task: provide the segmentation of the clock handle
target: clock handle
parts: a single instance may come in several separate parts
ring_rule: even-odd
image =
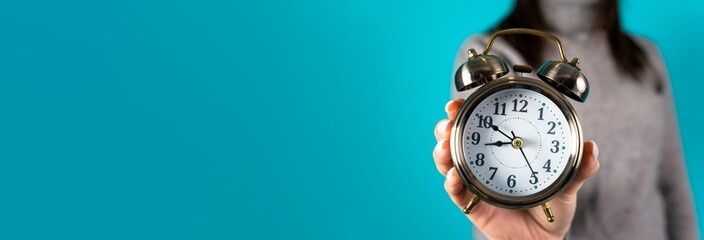
[[[519,28],[513,28],[511,29],[506,29],[495,32],[490,38],[482,55],[487,55],[491,48],[495,39],[499,36],[515,34],[527,34],[542,37],[553,41],[557,46],[561,60],[559,61],[549,61],[540,66],[536,73],[538,77],[568,97],[580,102],[585,102],[589,94],[589,85],[587,79],[581,72],[579,68],[580,59],[574,57],[572,61],[568,61],[561,42],[557,37],[551,34],[533,29]],[[470,59],[477,53],[470,50]],[[470,84],[461,84],[457,86],[465,87]],[[470,72],[478,72],[466,70],[458,73]],[[456,74],[456,86],[458,82],[457,72]],[[506,73],[499,71],[502,75]],[[471,84],[477,85],[473,81]],[[464,83],[462,80],[458,83]],[[486,82],[478,82],[482,84]],[[474,87],[470,85],[469,88]]]
[[[504,35],[521,34],[525,34],[537,36],[541,37],[546,38],[555,42],[558,48],[561,59],[564,62],[569,62],[566,57],[563,48],[561,41],[555,36],[551,34],[545,32],[532,29],[520,28],[512,28],[510,29],[506,29],[495,32],[490,38],[483,53],[485,56],[489,52],[492,46],[495,39],[499,36]],[[578,59],[574,62],[578,64]]]

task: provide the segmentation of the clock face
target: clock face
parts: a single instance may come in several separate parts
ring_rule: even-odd
[[[551,186],[561,175],[566,167],[574,145],[567,119],[555,103],[545,96],[533,90],[520,88],[511,88],[498,91],[483,99],[468,116],[462,135],[461,144],[463,148],[466,165],[475,177],[484,187],[502,195],[515,197],[526,196],[537,193]]]

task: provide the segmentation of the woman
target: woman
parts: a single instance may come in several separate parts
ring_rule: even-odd
[[[590,81],[591,91],[588,102],[573,104],[581,120],[585,139],[595,139],[586,143],[581,169],[570,186],[550,203],[558,219],[566,219],[551,224],[546,222],[541,207],[521,211],[501,209],[481,202],[467,216],[479,231],[475,231],[475,236],[496,239],[562,239],[568,236],[572,239],[698,239],[698,231],[691,193],[685,169],[669,81],[661,55],[656,46],[644,39],[624,34],[620,26],[616,0],[518,0],[513,10],[494,30],[517,27],[538,29],[552,33],[561,39],[569,56],[580,57],[580,68]],[[446,176],[445,187],[453,202],[461,209],[465,207],[472,195],[463,185],[452,165],[448,140],[453,118],[469,92],[456,92],[453,84],[451,88],[452,101],[445,106],[449,119],[442,120],[436,125],[435,134],[438,142],[433,152],[434,160],[439,171]],[[492,53],[503,57],[511,64],[529,64],[535,68],[545,61],[558,58],[558,52],[540,38],[520,35],[502,36],[495,42]],[[469,48],[484,49],[488,35],[469,37],[458,51],[454,70],[466,60],[466,52]]]

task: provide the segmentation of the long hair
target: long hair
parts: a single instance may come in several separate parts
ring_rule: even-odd
[[[647,64],[647,60],[643,49],[630,37],[624,33],[621,27],[617,1],[615,0],[600,0],[598,4],[596,18],[595,27],[599,29],[605,30],[609,42],[611,55],[616,61],[619,67],[638,81],[638,76],[640,72]],[[508,16],[499,23],[491,32],[509,28],[529,28],[543,30],[547,28],[538,0],[517,0],[513,9]],[[544,43],[542,39],[534,37],[529,37],[525,38],[517,35],[509,35],[504,38],[512,46],[523,56],[527,63],[535,67],[540,66],[541,62]]]

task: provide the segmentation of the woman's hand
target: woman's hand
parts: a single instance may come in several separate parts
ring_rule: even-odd
[[[584,152],[580,168],[575,178],[565,190],[549,202],[555,216],[555,222],[551,223],[547,221],[543,211],[540,206],[524,210],[513,210],[499,208],[480,201],[466,217],[490,239],[564,239],[570,228],[577,204],[577,193],[585,181],[599,170],[599,163],[597,159],[598,151],[596,143],[588,140],[584,145]],[[448,102],[445,108],[449,118],[439,121],[435,129],[435,136],[438,141],[433,153],[436,166],[440,173],[446,177],[444,186],[452,201],[462,210],[474,195],[465,188],[452,163],[449,139],[454,119],[460,107],[464,101],[462,98]]]

